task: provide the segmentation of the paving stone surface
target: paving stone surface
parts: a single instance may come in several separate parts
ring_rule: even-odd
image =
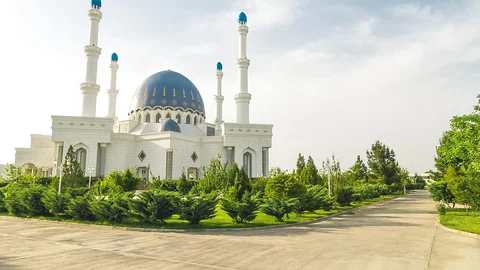
[[[480,269],[480,240],[447,231],[435,225],[437,220],[433,202],[426,191],[420,191],[388,201],[361,208],[349,213],[318,222],[290,227],[235,231],[188,232],[184,233],[162,232],[140,232],[90,226],[37,221],[0,217],[0,269],[273,269],[476,269]]]

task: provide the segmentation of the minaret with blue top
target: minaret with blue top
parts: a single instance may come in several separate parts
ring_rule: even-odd
[[[118,55],[114,52],[111,57],[111,62],[110,66],[111,72],[111,83],[109,91],[108,89],[109,101],[109,106],[108,113],[107,117],[115,118],[116,120],[116,106],[117,96],[119,91],[116,87],[117,76],[117,72],[119,67],[118,62]]]
[[[213,97],[216,102],[217,107],[216,108],[216,120],[215,118],[216,129],[220,134],[221,132],[221,125],[223,124],[223,120],[222,116],[223,106],[224,97],[222,94],[222,90],[223,66],[220,61],[219,63],[218,61],[216,68],[217,88],[217,94]]]
[[[247,17],[245,13],[241,12],[238,17],[238,22],[237,31],[239,35],[239,54],[236,63],[238,70],[238,87],[239,93],[235,94],[235,99],[237,106],[237,123],[245,124],[249,124],[249,106],[251,98],[251,94],[248,93],[248,68],[250,64],[250,60],[246,57],[246,38],[249,29],[247,25]]]
[[[102,5],[101,0],[91,0],[91,8],[88,13],[90,20],[90,43],[84,47],[84,51],[87,57],[86,79],[84,83],[81,84],[81,89],[83,97],[82,116],[87,117],[96,117],[96,104],[98,92],[100,91],[100,87],[97,83],[97,72],[98,60],[102,49],[98,47],[99,24],[102,17],[101,9]]]

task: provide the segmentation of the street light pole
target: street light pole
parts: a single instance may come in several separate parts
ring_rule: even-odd
[[[327,177],[328,179],[328,196],[331,197],[331,185],[330,174],[331,168],[329,164],[327,162],[326,167],[328,171]]]
[[[90,189],[91,185],[91,181],[92,173],[96,170],[92,167],[88,167],[87,169],[89,174],[89,186],[88,186]]]
[[[63,172],[63,168],[64,167],[60,166],[60,174],[59,181],[58,190],[58,194],[62,193],[61,192],[61,187]]]

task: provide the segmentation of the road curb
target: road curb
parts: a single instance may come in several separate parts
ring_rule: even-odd
[[[437,226],[440,227],[445,230],[451,232],[462,235],[467,236],[480,240],[480,234],[478,234],[467,232],[462,231],[450,228],[447,227],[440,223],[440,221],[438,218],[437,222]]]
[[[327,220],[341,215],[349,213],[381,203],[384,203],[398,198],[400,196],[394,196],[393,198],[386,200],[375,202],[371,204],[357,207],[315,219],[307,221],[293,223],[253,227],[237,228],[223,228],[201,229],[171,229],[149,228],[137,227],[117,226],[94,224],[71,222],[52,220],[30,218],[11,216],[0,216],[0,219],[19,219],[34,222],[41,222],[61,224],[65,226],[93,227],[103,229],[110,229],[127,231],[150,232],[174,232],[179,233],[202,232],[213,232],[217,231],[220,232],[239,231],[262,230],[267,230],[271,229],[292,227],[302,225],[306,225]]]

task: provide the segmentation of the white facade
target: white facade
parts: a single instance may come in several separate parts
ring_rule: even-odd
[[[90,30],[90,44],[85,47],[87,57],[86,82],[81,85],[83,101],[82,116],[52,116],[52,136],[32,135],[32,146],[26,149],[16,148],[16,165],[32,164],[37,167],[49,167],[52,174],[56,175],[69,147],[72,146],[85,173],[89,167],[94,170],[91,176],[104,176],[114,169],[123,170],[129,168],[145,179],[149,179],[153,176],[163,179],[178,179],[184,171],[189,178],[197,178],[203,166],[208,166],[212,158],[220,157],[221,161],[231,166],[235,162],[246,170],[250,177],[259,177],[269,174],[269,150],[272,146],[273,124],[249,124],[249,105],[251,96],[248,92],[248,67],[250,62],[246,57],[246,36],[248,29],[244,12],[239,17],[239,57],[236,62],[238,69],[238,94],[234,96],[237,104],[237,123],[225,123],[222,118],[222,106],[224,98],[222,94],[222,65],[218,62],[215,77],[217,83],[216,100],[216,115],[213,123],[207,123],[201,95],[192,82],[179,73],[169,70],[153,74],[140,84],[133,97],[128,120],[117,121],[116,112],[118,55],[112,55],[110,88],[107,92],[109,96],[108,113],[107,117],[96,117],[96,101],[100,86],[96,85],[97,71],[97,64],[101,51],[98,47],[99,23],[102,17],[101,4],[93,6],[89,13],[91,23]]]

